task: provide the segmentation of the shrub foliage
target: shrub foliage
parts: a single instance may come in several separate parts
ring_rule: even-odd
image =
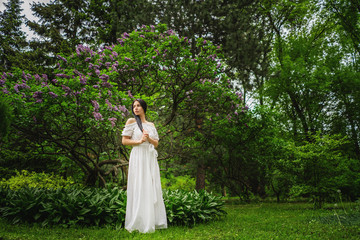
[[[126,208],[126,192],[116,187],[112,188],[85,188],[81,189],[75,188],[63,188],[53,189],[24,187],[16,190],[0,187],[0,216],[15,224],[23,222],[30,223],[38,223],[44,226],[53,225],[68,226],[75,225],[96,226],[111,225],[109,226],[119,227],[124,225]],[[220,199],[204,191],[198,192],[172,191],[168,190],[164,192],[164,198],[169,224],[183,224],[188,225],[208,221],[224,215],[226,211],[222,210],[223,203]]]
[[[51,188],[55,189],[60,188],[67,188],[75,184],[74,180],[70,177],[65,179],[60,176],[52,174],[42,173],[30,172],[26,170],[20,171],[22,172],[16,171],[16,175],[11,177],[10,179],[2,179],[0,182],[0,187],[8,187],[14,190],[19,189],[24,187],[37,188]]]

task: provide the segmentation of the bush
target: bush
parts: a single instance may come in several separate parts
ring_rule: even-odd
[[[125,192],[117,188],[107,189],[85,188],[87,189],[65,188],[52,189],[40,188],[32,188],[27,187],[16,190],[12,190],[8,188],[0,188],[0,195],[4,201],[0,201],[0,216],[7,219],[15,224],[20,222],[35,223],[39,223],[43,226],[50,225],[70,226],[75,224],[88,226],[93,225],[99,226],[109,224],[117,226],[122,224],[125,220],[126,198]]]
[[[195,188],[196,183],[195,179],[187,175],[183,175],[185,176],[176,176],[178,177],[171,176],[171,178],[161,178],[162,188],[163,189],[174,190],[178,190],[193,191]]]
[[[220,197],[215,196],[203,190],[198,192],[196,190],[189,192],[178,190],[170,191],[172,190],[164,190],[164,201],[166,208],[167,216],[169,224],[189,225],[193,225],[197,223],[209,221],[220,217],[226,214],[226,213],[222,208],[224,204]]]
[[[72,188],[62,188],[54,189],[25,187],[16,190],[0,187],[0,217],[7,219],[14,224],[22,222],[33,223],[38,223],[43,226],[52,225],[69,226],[73,225],[98,226],[108,225],[116,227],[124,226],[126,208],[126,192],[116,187],[100,189],[96,188],[86,188],[82,189]],[[188,225],[213,220],[225,214],[225,211],[221,209],[224,203],[218,198],[204,191],[199,192],[173,191],[168,190],[164,192],[164,201],[166,208],[169,225],[174,224],[183,224]]]
[[[63,179],[62,177],[52,174],[42,173],[30,172],[23,170],[20,172],[16,171],[16,176],[13,176],[7,180],[3,178],[0,182],[0,187],[8,187],[13,190],[15,190],[26,187],[33,188],[46,188],[50,189],[50,188],[54,189],[61,188],[68,188],[74,184],[73,178]]]

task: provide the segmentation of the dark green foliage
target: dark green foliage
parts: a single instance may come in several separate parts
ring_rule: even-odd
[[[5,98],[0,98],[0,140],[1,140],[6,137],[9,131],[10,126],[11,122],[12,114],[10,106],[8,102],[8,101],[5,100]]]
[[[224,204],[220,199],[220,197],[215,196],[203,190],[197,191],[188,192],[180,190],[173,190],[175,191],[166,190],[164,193],[164,201],[166,208],[167,216],[169,224],[178,224],[193,225],[200,222],[206,222],[217,218],[227,214],[222,208]]]
[[[121,226],[125,219],[126,196],[125,192],[117,188],[107,189],[98,189],[94,188],[78,189],[74,188],[70,189],[58,188],[60,189],[30,188],[26,187],[18,190],[13,190],[6,188],[0,188],[1,203],[0,212],[1,216],[15,224],[20,222],[39,223],[44,226],[49,225],[57,225],[68,226],[76,224],[89,226],[94,225],[99,226],[107,224],[115,226]]]
[[[122,226],[125,220],[126,204],[126,192],[116,187],[104,189],[92,188],[77,189],[77,188],[60,189],[30,188],[26,187],[18,190],[14,190],[0,187],[0,216],[15,224],[21,222],[34,223],[38,223],[43,226],[52,225],[60,225],[64,227],[74,225],[99,226],[108,225],[116,227]],[[224,215],[223,204],[220,198],[204,191],[199,192],[173,191],[168,190],[164,192],[164,200],[167,212],[169,224],[180,224],[191,225],[212,220]]]

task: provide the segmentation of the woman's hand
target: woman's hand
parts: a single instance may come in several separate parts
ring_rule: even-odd
[[[144,128],[143,133],[143,137],[144,135],[147,141],[149,137],[149,134]]]
[[[148,132],[145,130],[143,130],[143,134],[141,140],[140,139],[140,144],[146,141],[147,139],[148,141],[149,136]]]

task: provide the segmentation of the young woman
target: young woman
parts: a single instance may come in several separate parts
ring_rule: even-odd
[[[122,144],[133,146],[130,156],[129,163],[127,189],[127,200],[125,224],[125,228],[130,232],[134,230],[144,233],[153,232],[157,229],[167,228],[167,220],[164,202],[163,201],[160,179],[160,173],[157,158],[157,152],[154,148],[158,146],[159,137],[156,129],[153,123],[147,121],[145,116],[147,107],[146,101],[137,98],[132,105],[132,111],[135,118],[128,119],[122,133]]]

